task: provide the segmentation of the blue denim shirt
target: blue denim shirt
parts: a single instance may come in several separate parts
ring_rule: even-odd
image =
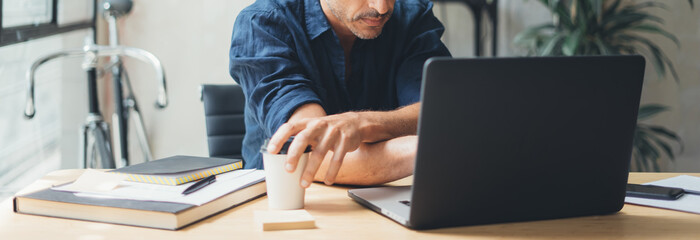
[[[346,80],[344,52],[321,7],[319,0],[258,0],[238,14],[233,30],[230,52],[230,76],[243,87],[246,98],[245,118],[246,130],[242,151],[246,168],[264,168],[259,150],[265,138],[271,137],[280,126],[288,120],[296,108],[308,103],[319,103],[328,115],[357,110],[391,110],[419,101],[423,64],[429,58],[435,56],[450,56],[449,52],[440,39],[445,29],[432,12],[432,3],[427,0],[397,0],[392,15],[377,38],[370,40],[357,39],[351,51],[351,76]]]

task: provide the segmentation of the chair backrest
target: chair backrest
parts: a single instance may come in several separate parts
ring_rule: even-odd
[[[222,85],[203,84],[200,88],[201,92],[201,100],[203,101],[206,124],[207,138],[210,157],[214,157],[235,158],[242,159],[241,153],[243,138],[245,134],[244,111],[245,103],[245,99],[241,86],[232,84]]]

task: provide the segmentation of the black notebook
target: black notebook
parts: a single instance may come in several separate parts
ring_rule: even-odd
[[[111,172],[128,175],[127,180],[130,181],[169,185],[178,185],[198,180],[209,176],[223,173],[243,168],[243,161],[238,159],[201,157],[179,155],[152,161],[133,165],[111,171]]]

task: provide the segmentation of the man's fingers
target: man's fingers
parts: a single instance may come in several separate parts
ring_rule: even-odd
[[[342,135],[337,128],[331,128],[326,128],[325,134],[318,145],[314,147],[312,154],[314,152],[313,158],[310,158],[310,161],[314,163],[318,162],[320,167],[323,162],[328,152],[337,147],[337,143],[342,140],[340,138]],[[316,173],[318,172],[314,172],[311,179],[315,179]]]
[[[300,183],[299,183],[301,187],[305,188],[309,187],[314,178],[315,174],[318,170],[322,162],[326,152],[321,153],[320,151],[312,151],[307,161],[306,166],[303,171],[301,178]]]
[[[269,142],[267,146],[267,151],[272,154],[277,154],[280,150],[284,143],[292,136],[303,130],[303,124],[299,123],[285,123],[280,126],[273,136],[271,137]]]
[[[346,154],[346,152],[342,151],[335,151],[332,158],[325,176],[324,183],[327,185],[331,185],[334,183],[337,176],[342,165],[343,160]]]
[[[324,183],[327,185],[332,185],[335,181],[337,175],[342,164],[344,158],[346,154],[347,147],[345,146],[346,142],[346,139],[341,139],[339,143],[335,147],[331,160],[328,166],[327,172],[325,176]]]
[[[312,144],[311,139],[312,141],[311,133],[314,129],[307,129],[298,133],[290,145],[287,152],[287,160],[285,165],[285,169],[289,172],[293,172],[296,168],[300,157],[305,151],[308,146]]]

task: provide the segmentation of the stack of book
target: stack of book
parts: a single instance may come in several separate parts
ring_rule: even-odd
[[[49,188],[14,197],[14,211],[19,213],[84,220],[174,230],[182,228],[205,218],[265,195],[266,189],[263,170],[235,170],[242,168],[242,161],[238,159],[208,158],[177,156],[135,165],[111,171],[115,174],[126,174],[126,179],[134,182],[126,182],[112,191],[106,192],[73,192],[64,190],[61,186]],[[216,173],[218,181],[192,194],[182,195],[182,190],[197,180]],[[145,190],[152,194],[139,194]]]

